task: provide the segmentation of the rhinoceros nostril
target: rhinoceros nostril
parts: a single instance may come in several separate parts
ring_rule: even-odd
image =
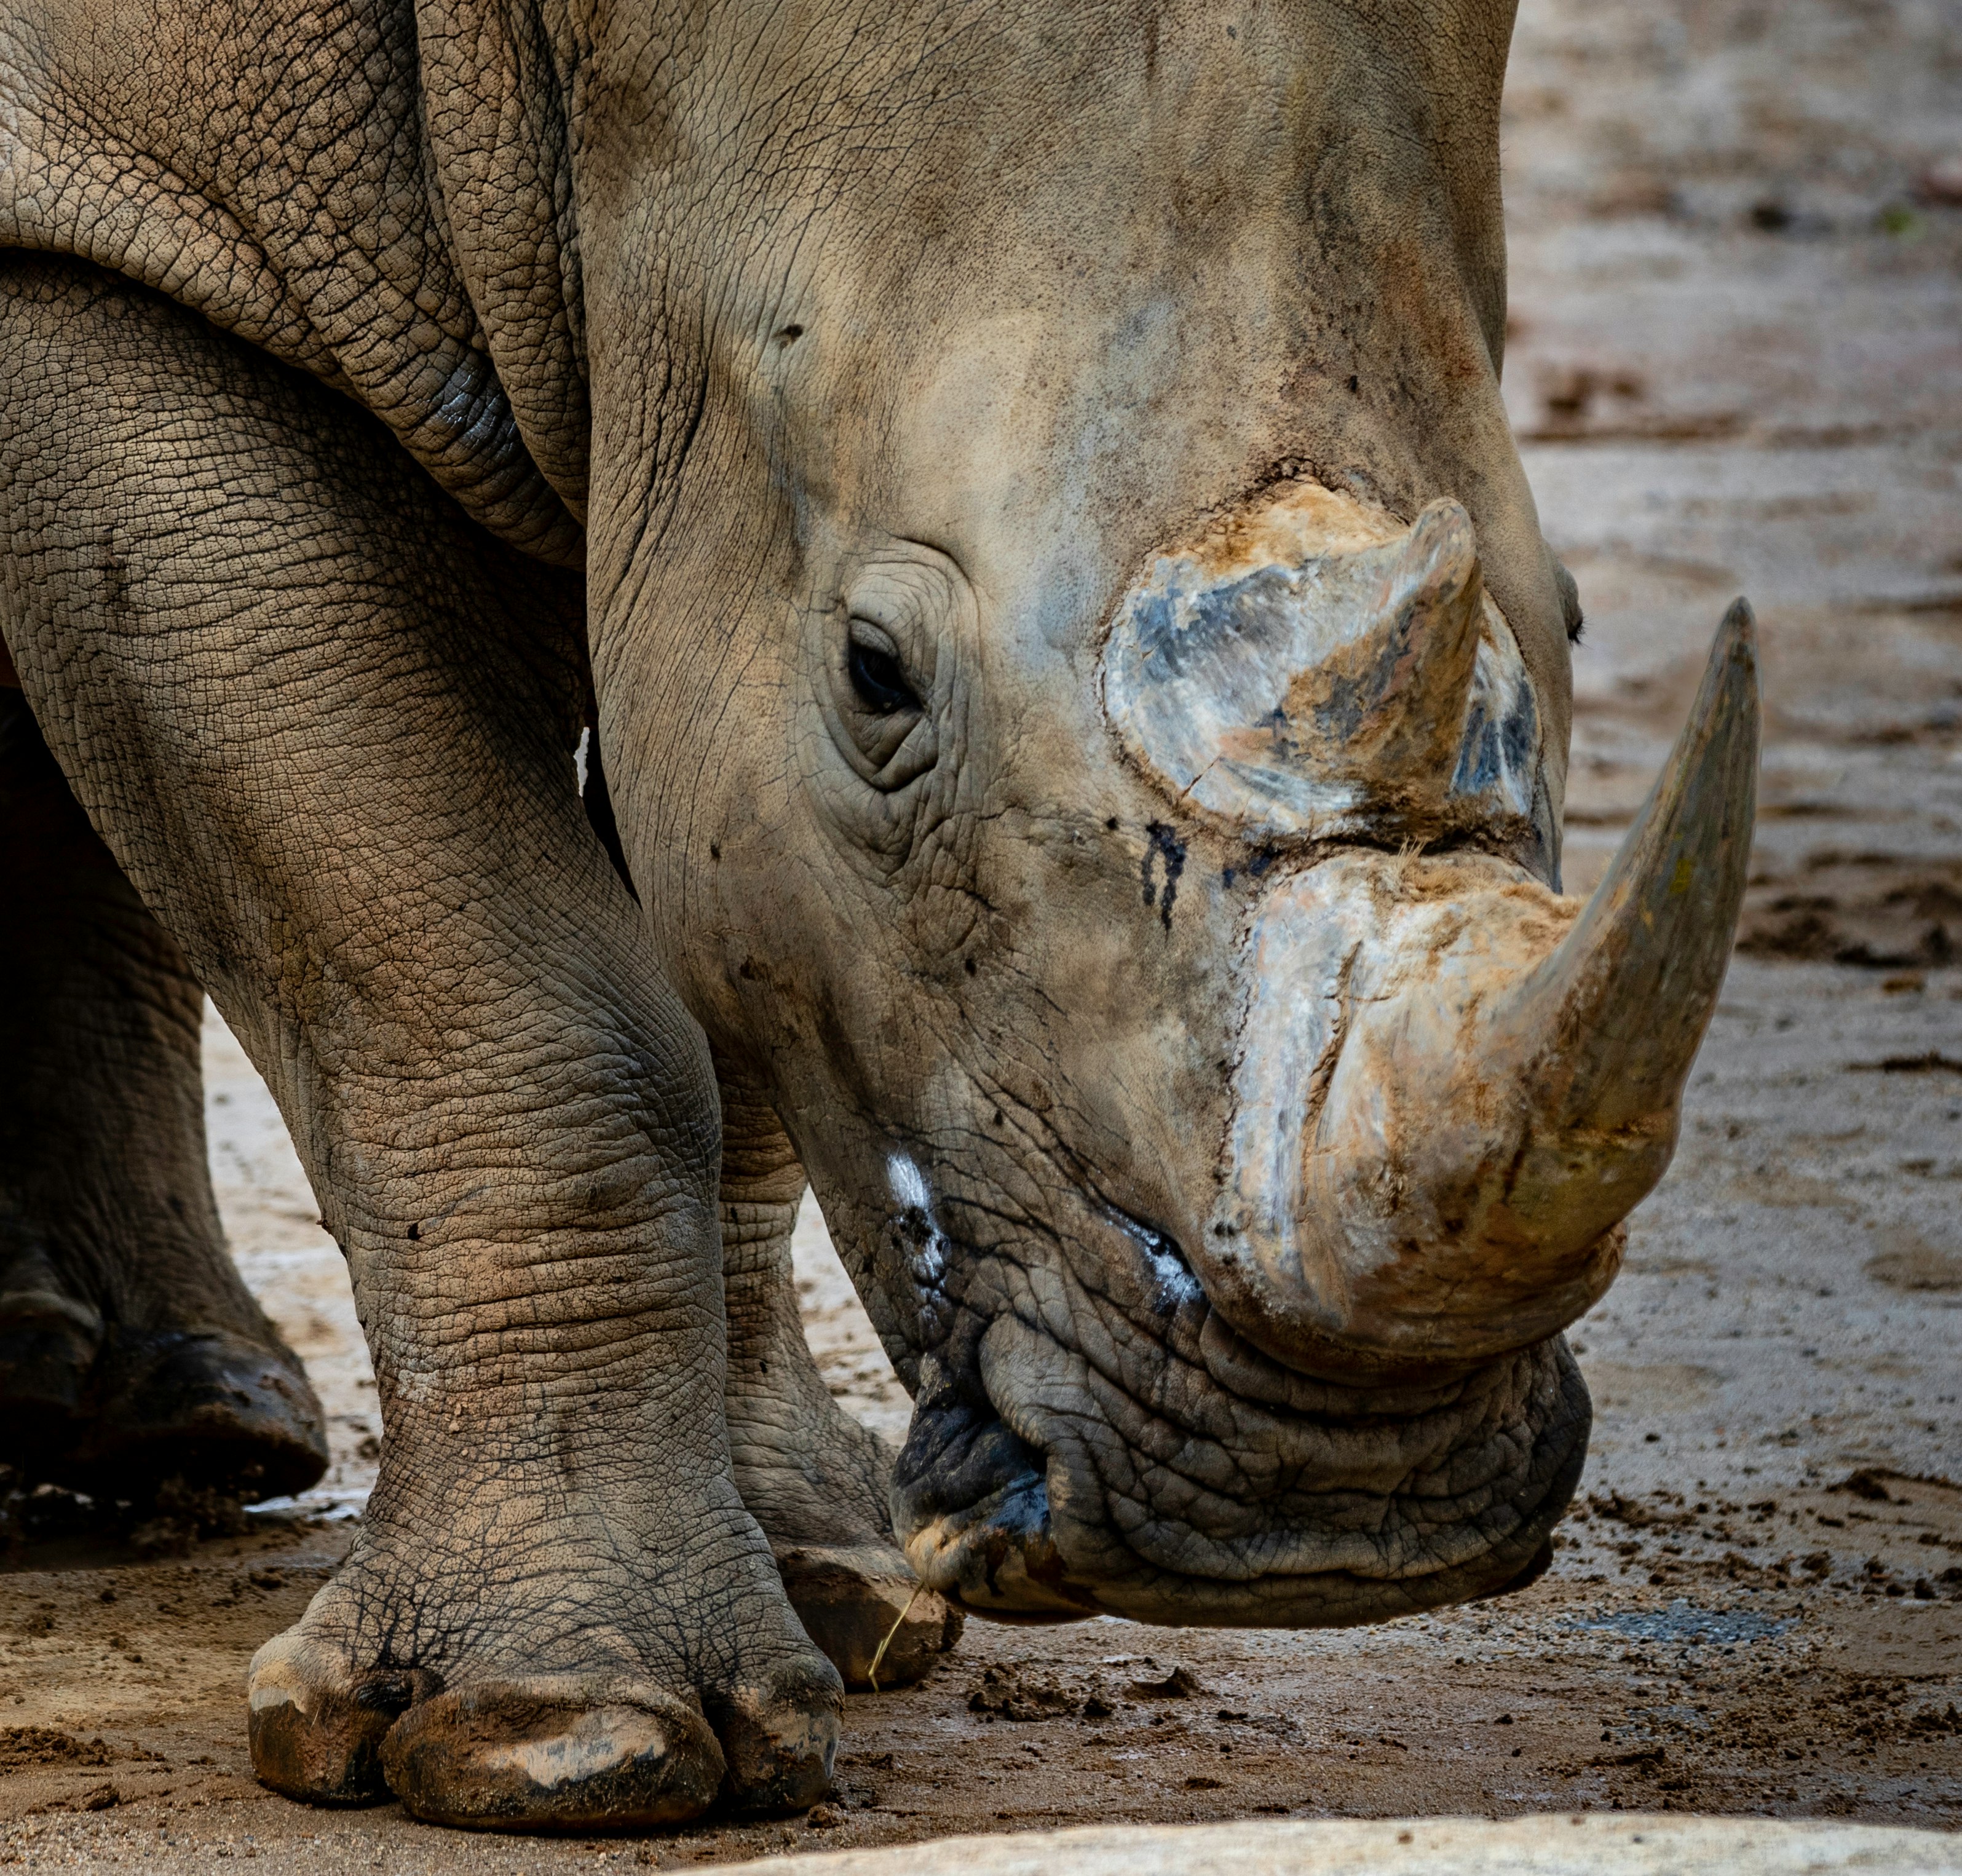
[[[1185,1304],[1201,1299],[1205,1293],[1177,1240],[1117,1208],[1107,1207],[1112,1221],[1140,1249],[1152,1289],[1153,1306],[1160,1313],[1170,1315]]]

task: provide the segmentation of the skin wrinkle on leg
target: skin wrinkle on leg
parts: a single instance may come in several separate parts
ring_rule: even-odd
[[[0,419],[0,497],[16,543],[4,597],[9,644],[94,820],[169,924],[275,1091],[350,1267],[371,1344],[385,1431],[382,1472],[350,1561],[255,1670],[255,1752],[262,1775],[301,1794],[373,1792],[382,1771],[418,1815],[469,1823],[537,1804],[570,1824],[687,1815],[727,1776],[739,1797],[807,1803],[829,1774],[838,1680],[800,1630],[731,1476],[724,1423],[716,1088],[700,1033],[648,970],[634,910],[583,819],[567,758],[577,711],[577,586],[478,535],[357,411],[145,295],[73,266],[13,257],[0,273],[0,340],[18,390]],[[586,1715],[583,1774],[543,1791],[511,1785],[494,1742]],[[364,1676],[408,1669],[419,1694],[357,1698]],[[75,359],[103,368],[75,391]]]

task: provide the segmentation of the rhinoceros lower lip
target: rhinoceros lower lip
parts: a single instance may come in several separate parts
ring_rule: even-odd
[[[1173,1239],[1098,1203],[1094,1283],[1062,1309],[1005,1308],[983,1319],[970,1306],[951,1344],[973,1351],[966,1373],[925,1357],[914,1421],[895,1478],[893,1509],[903,1544],[925,1582],[976,1613],[1011,1620],[1061,1620],[1102,1612],[1168,1623],[1320,1627],[1372,1621],[1491,1593],[1528,1570],[1578,1480],[1590,1421],[1585,1387],[1558,1338],[1436,1387],[1353,1389],[1293,1374],[1243,1341],[1212,1309]]]

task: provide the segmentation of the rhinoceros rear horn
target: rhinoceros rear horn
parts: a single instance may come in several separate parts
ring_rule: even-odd
[[[1539,825],[1541,736],[1533,692],[1510,628],[1486,596],[1470,517],[1455,500],[1431,502],[1409,526],[1305,484],[1253,513],[1237,531],[1158,558],[1121,604],[1102,659],[1104,708],[1133,758],[1173,797],[1253,835],[1429,839],[1472,828],[1552,842],[1551,827]]]
[[[1594,1229],[1597,1208],[1621,1216],[1661,1169],[1644,1142],[1666,1155],[1675,1135],[1679,1098],[1719,995],[1744,890],[1753,829],[1760,727],[1756,633],[1751,609],[1740,599],[1730,607],[1719,628],[1695,704],[1670,760],[1607,874],[1571,931],[1495,1011],[1492,1038],[1501,1056],[1510,1058],[1535,1111],[1532,1132],[1545,1150],[1530,1155],[1512,1192],[1512,1209],[1548,1249],[1570,1250],[1575,1238]],[[1638,1180],[1641,1191],[1615,1190]]]
[[[1456,501],[1438,500],[1421,510],[1375,596],[1369,628],[1297,676],[1289,688],[1286,708],[1299,735],[1311,733],[1327,772],[1352,777],[1379,799],[1407,792],[1442,796],[1459,749],[1479,640],[1482,580],[1471,519]]]

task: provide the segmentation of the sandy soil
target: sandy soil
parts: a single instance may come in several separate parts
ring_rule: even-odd
[[[253,1647],[293,1619],[342,1554],[374,1469],[375,1399],[343,1271],[262,1087],[222,1029],[209,1035],[211,1151],[231,1238],[245,1275],[307,1360],[334,1419],[335,1467],[309,1500],[172,1555],[168,1527],[118,1548],[66,1527],[59,1503],[15,1504],[0,1597],[0,1863],[173,1870],[263,1855],[284,1870],[512,1870],[735,1861],[765,1852],[1076,1822],[1670,1807],[1962,1826],[1962,40],[1946,0],[1526,0],[1506,123],[1515,303],[1507,389],[1550,535],[1579,575],[1590,622],[1580,653],[1567,884],[1591,884],[1666,750],[1723,602],[1748,590],[1763,618],[1772,737],[1745,940],[1697,1075],[1676,1166],[1634,1222],[1626,1276],[1574,1334],[1599,1411],[1587,1483],[1548,1577],[1509,1600],[1362,1632],[1312,1635],[970,1627],[959,1655],[921,1689],[851,1702],[836,1798],[807,1821],[722,1821],[638,1842],[462,1839],[379,1811],[310,1812],[257,1788],[244,1755],[241,1676]],[[811,1214],[798,1247],[810,1335],[840,1398],[886,1433],[903,1427],[906,1403]]]

